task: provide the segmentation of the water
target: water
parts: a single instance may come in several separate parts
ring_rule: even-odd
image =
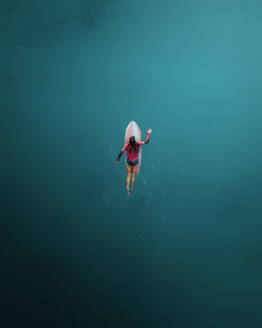
[[[120,327],[130,328],[151,327],[205,328],[245,327],[260,328],[262,324],[260,300],[262,291],[261,198],[262,177],[261,134],[262,105],[261,90],[261,3],[257,1],[143,1],[32,1],[8,1],[0,6],[0,63],[1,113],[0,122],[1,172],[1,293],[4,305],[1,327],[16,327],[21,324],[30,327]],[[125,128],[132,119],[137,122],[145,140],[147,129],[152,128],[151,140],[143,149],[143,162],[131,197],[126,193],[126,172],[124,155],[118,165],[115,160],[123,145]]]

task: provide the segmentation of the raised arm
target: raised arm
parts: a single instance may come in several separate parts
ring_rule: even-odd
[[[142,141],[138,142],[140,146],[141,145],[148,144],[149,142],[150,136],[152,131],[150,128],[147,132],[147,137],[145,141]]]

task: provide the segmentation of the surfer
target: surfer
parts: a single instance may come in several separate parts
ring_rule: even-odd
[[[136,172],[139,166],[138,161],[139,147],[145,144],[149,143],[149,140],[152,129],[147,130],[147,137],[145,141],[140,141],[136,142],[135,136],[131,136],[129,140],[129,143],[125,144],[118,156],[116,163],[118,163],[124,151],[127,151],[127,160],[126,164],[127,170],[127,189],[128,195],[130,195],[133,190],[135,180]],[[131,175],[132,173],[132,181],[131,192],[130,192],[129,188]]]

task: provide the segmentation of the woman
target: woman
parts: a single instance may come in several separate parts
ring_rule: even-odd
[[[118,163],[124,151],[127,151],[127,161],[126,165],[128,174],[127,175],[127,189],[128,195],[130,195],[133,190],[135,180],[136,172],[138,168],[138,161],[139,147],[149,142],[150,135],[153,129],[149,129],[147,132],[147,137],[145,141],[141,141],[137,142],[136,141],[134,136],[130,137],[129,143],[126,144],[122,149],[117,158],[116,163]],[[130,192],[129,188],[131,175],[132,173],[132,181],[131,192]]]

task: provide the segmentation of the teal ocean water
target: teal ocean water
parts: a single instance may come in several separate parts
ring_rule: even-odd
[[[261,198],[262,178],[261,131],[262,109],[262,73],[261,16],[262,5],[261,1],[125,0],[76,0],[16,1],[7,0],[0,4],[0,88],[1,206],[0,217],[1,266],[0,273],[2,306],[1,327],[40,327],[203,328],[261,328],[262,259],[262,207]],[[123,145],[125,128],[132,119],[137,122],[145,140],[147,129],[152,128],[150,143],[143,146],[143,161],[132,196],[127,196],[125,157],[116,165],[115,160]]]

